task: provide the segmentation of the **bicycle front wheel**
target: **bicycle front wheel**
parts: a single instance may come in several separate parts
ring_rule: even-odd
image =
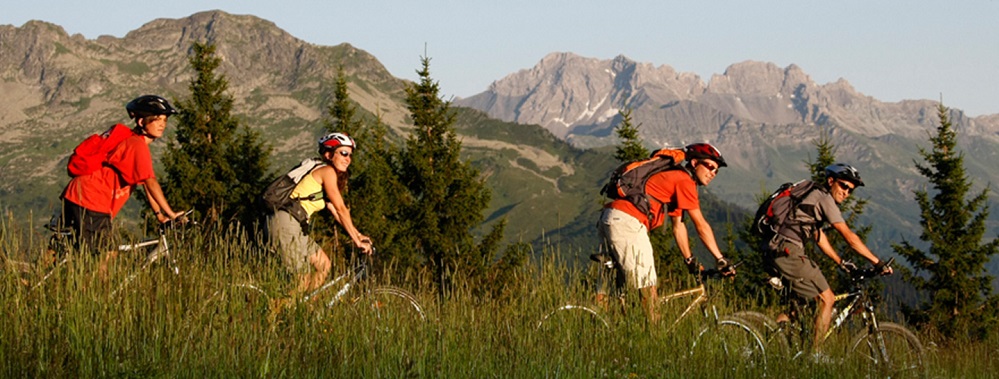
[[[397,330],[401,328],[412,327],[423,324],[427,318],[427,314],[424,308],[413,294],[403,289],[392,286],[380,286],[371,289],[356,301],[355,307],[359,312],[361,317],[367,318],[377,325],[375,326],[382,330]]]
[[[919,377],[923,375],[923,347],[917,336],[905,327],[892,323],[880,323],[877,330],[865,330],[855,335],[849,346],[850,357],[858,364],[874,373],[888,377]]]
[[[689,351],[691,357],[710,364],[714,362],[723,362],[724,368],[730,370],[734,373],[747,371],[754,372],[766,369],[766,348],[762,339],[757,331],[747,321],[731,316],[725,316],[718,319],[716,323],[703,328],[696,334]]]

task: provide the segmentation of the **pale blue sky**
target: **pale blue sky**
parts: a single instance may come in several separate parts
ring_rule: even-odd
[[[546,54],[562,50],[597,59],[610,59],[622,54],[633,60],[697,74],[706,82],[731,64],[747,60],[773,62],[781,67],[796,63],[820,85],[844,78],[862,93],[888,102],[910,99],[943,99],[946,106],[965,110],[970,115],[999,114],[999,2],[995,0],[941,1],[708,1],[624,0],[620,1],[518,0],[334,1],[248,0],[238,1],[184,0],[144,2],[112,0],[90,1],[0,0],[0,24],[20,26],[32,18],[61,25],[70,34],[80,33],[91,39],[103,34],[119,37],[156,18],[182,18],[200,11],[218,9],[235,14],[251,14],[271,21],[297,38],[319,45],[334,45],[347,42],[374,55],[394,76],[414,80],[423,50],[432,58],[431,73],[446,95],[465,97],[484,91],[490,83],[516,71],[532,67]]]

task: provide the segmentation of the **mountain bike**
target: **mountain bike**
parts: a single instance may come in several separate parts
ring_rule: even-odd
[[[875,298],[869,294],[868,281],[881,275],[881,270],[872,267],[850,271],[850,290],[836,296],[835,301],[839,306],[833,313],[829,330],[821,339],[827,342],[839,329],[848,329],[849,321],[857,323],[860,330],[849,339],[846,346],[847,360],[874,374],[889,377],[924,376],[923,356],[924,348],[918,337],[912,331],[898,324],[879,321],[875,311]],[[786,277],[772,282],[781,295],[787,305],[783,312],[791,320],[778,323],[772,318],[762,313],[752,311],[736,312],[734,316],[753,322],[761,333],[770,351],[792,360],[805,355],[812,341],[812,318],[802,313],[808,310],[814,315],[814,309],[808,309],[800,297],[792,292]],[[887,261],[886,266],[890,268],[893,258]]]
[[[369,277],[369,258],[356,259],[353,266],[346,272],[337,276],[316,289],[297,299],[272,298],[261,286],[250,282],[224,284],[204,301],[199,320],[207,325],[221,323],[225,324],[239,322],[251,328],[262,328],[276,321],[274,312],[279,311],[273,308],[283,300],[289,300],[289,304],[279,305],[288,308],[306,307],[315,314],[316,319],[322,319],[326,311],[343,304],[347,305],[361,317],[373,317],[380,328],[390,329],[405,325],[426,322],[427,314],[424,307],[412,293],[399,287],[375,284]]]
[[[165,260],[174,274],[179,276],[180,270],[175,260],[170,253],[170,247],[167,236],[168,231],[175,230],[178,226],[191,223],[187,218],[194,210],[189,210],[184,212],[174,220],[169,220],[158,225],[158,236],[144,239],[138,242],[117,245],[114,250],[119,253],[125,253],[146,248],[150,250],[138,268],[128,274],[124,280],[111,293],[112,298],[116,296],[151,265],[160,260]],[[73,259],[72,238],[72,229],[61,226],[58,213],[44,227],[53,233],[49,238],[47,256],[39,260],[49,259],[53,262],[44,263],[42,267],[24,262],[16,262],[24,274],[41,270],[40,277],[31,284],[28,280],[24,280],[31,285],[30,291],[35,291],[44,286],[52,276]]]
[[[693,335],[693,339],[687,353],[690,358],[717,358],[740,363],[743,367],[766,368],[766,347],[763,339],[750,323],[732,315],[719,315],[717,307],[711,304],[706,283],[709,279],[721,279],[726,273],[715,269],[705,269],[697,277],[697,283],[695,287],[659,296],[660,308],[667,304],[689,298],[689,303],[668,327],[666,333],[673,332],[690,315],[700,312],[703,316]],[[577,303],[563,305],[545,313],[534,328],[540,331],[555,328],[610,330],[611,325],[600,306],[590,306]],[[593,254],[590,259],[600,264],[604,275],[614,274],[614,260],[605,254]]]

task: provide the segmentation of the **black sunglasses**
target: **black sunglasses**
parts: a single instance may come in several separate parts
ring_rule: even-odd
[[[852,194],[856,187],[851,187],[845,183],[841,181],[836,181],[837,185],[842,189],[846,191],[847,191],[848,194]]]
[[[337,153],[344,157],[350,157],[352,154],[352,152],[345,150],[340,150],[342,151],[338,151]]]
[[[700,163],[699,166],[702,166],[706,168],[709,172],[717,174],[718,170],[719,170],[720,166],[716,165],[712,165],[708,163]]]

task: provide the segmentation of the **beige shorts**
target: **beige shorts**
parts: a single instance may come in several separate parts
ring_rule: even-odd
[[[288,271],[294,274],[298,274],[310,272],[309,257],[319,251],[320,246],[302,231],[301,224],[285,211],[278,211],[267,217],[267,228],[270,241],[281,257],[284,265]]]
[[[645,225],[627,213],[613,208],[605,208],[598,223],[598,227],[604,248],[617,262],[619,282],[620,285],[623,278],[631,288],[644,288],[657,285],[658,278],[655,267],[653,248]]]

